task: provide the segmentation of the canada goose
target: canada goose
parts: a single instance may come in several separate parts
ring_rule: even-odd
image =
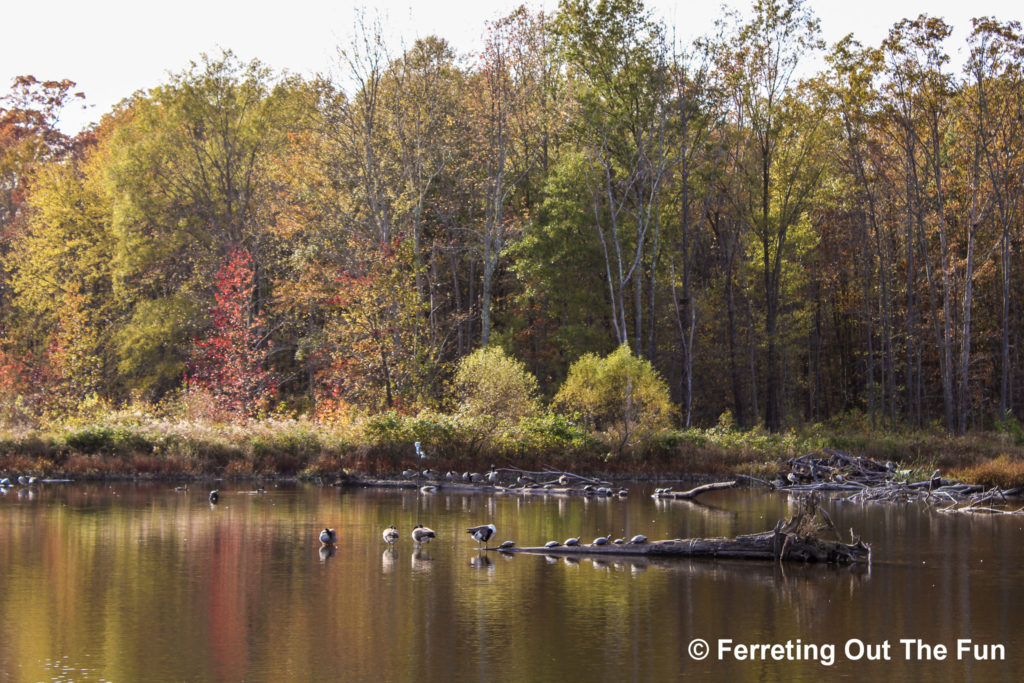
[[[493,483],[498,479],[498,474],[493,464],[490,469],[490,470],[486,476],[487,483]]]
[[[480,543],[484,544],[485,548],[487,541],[496,533],[496,528],[493,524],[489,524],[465,529],[469,533]]]
[[[209,500],[211,504],[217,504],[219,499],[219,490],[212,490],[209,494]]]
[[[320,542],[324,545],[333,545],[337,543],[338,537],[336,531],[330,528],[324,528],[319,535]]]
[[[412,469],[407,469],[402,472],[402,476],[406,478],[415,478],[419,476],[419,471]]]
[[[647,537],[642,535],[636,535],[630,539],[629,544],[642,544],[647,542]]]
[[[433,479],[437,477],[437,472],[431,469],[426,469],[421,473],[424,478],[429,479]]]
[[[412,531],[411,536],[415,543],[418,545],[429,542],[431,538],[436,538],[435,532],[431,529],[418,524],[417,524]]]
[[[383,538],[386,543],[391,547],[399,538],[399,533],[394,525],[391,525],[383,531]]]
[[[564,487],[569,486],[570,480],[568,475],[562,474],[558,479],[559,484]]]

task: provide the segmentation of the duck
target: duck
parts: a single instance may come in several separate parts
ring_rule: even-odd
[[[383,531],[383,538],[386,543],[391,547],[399,538],[399,533],[394,525],[391,525]]]
[[[324,528],[319,535],[319,539],[322,545],[332,545],[337,544],[338,536],[335,530],[330,528]]]
[[[431,529],[418,524],[412,529],[411,537],[418,546],[424,543],[428,543],[431,539],[436,538],[436,533]]]
[[[480,543],[484,544],[485,548],[487,542],[496,532],[496,527],[492,524],[488,524],[465,529],[469,533]]]
[[[217,504],[219,499],[219,490],[211,490],[209,493],[209,500],[211,504]]]

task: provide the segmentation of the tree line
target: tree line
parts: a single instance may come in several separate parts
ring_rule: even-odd
[[[1018,22],[975,18],[962,69],[950,66],[950,25],[927,15],[899,21],[879,46],[863,46],[852,35],[829,47],[804,0],[755,0],[748,11],[724,14],[713,34],[683,45],[636,0],[563,0],[553,16],[521,8],[490,23],[479,53],[457,55],[443,37],[429,36],[395,53],[374,23],[362,20],[333,77],[297,78],[227,53],[203,57],[152,91],[132,95],[77,137],[58,132],[59,111],[77,96],[73,83],[21,77],[0,101],[0,391],[7,401],[67,409],[86,399],[156,401],[201,389],[245,413],[274,400],[303,411],[411,409],[445,402],[456,363],[476,349],[497,344],[524,364],[552,397],[578,358],[624,347],[653,364],[668,383],[681,425],[713,422],[727,411],[738,425],[774,429],[859,411],[881,426],[937,424],[960,433],[1010,419],[1021,400],[1022,195],[1024,179],[1024,35]]]

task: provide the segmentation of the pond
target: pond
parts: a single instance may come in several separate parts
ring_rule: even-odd
[[[860,505],[833,498],[824,504],[843,533],[852,528],[874,547],[871,568],[699,560],[613,562],[478,552],[465,527],[492,522],[499,529],[491,544],[510,539],[527,546],[574,536],[646,534],[650,539],[725,536],[767,530],[795,510],[795,498],[759,490],[717,490],[693,502],[652,500],[649,486],[635,485],[627,499],[528,498],[503,495],[270,485],[263,495],[225,483],[218,505],[210,505],[205,487],[178,493],[171,484],[51,484],[0,495],[0,680],[227,680],[492,680],[499,681],[750,680],[889,679],[1018,680],[1024,657],[1024,516],[947,515],[912,505]],[[408,534],[418,522],[434,529],[438,538],[418,550]],[[322,551],[316,536],[325,525],[336,529],[340,540],[334,553]],[[402,534],[390,551],[381,534],[392,523]],[[707,658],[695,659],[697,637],[710,644]]]

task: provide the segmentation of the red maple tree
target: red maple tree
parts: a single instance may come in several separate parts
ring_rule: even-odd
[[[255,276],[252,259],[246,250],[236,247],[229,252],[215,277],[215,303],[211,309],[212,329],[207,337],[195,340],[193,354],[185,379],[189,391],[205,391],[217,399],[219,407],[231,413],[242,415],[254,415],[277,391],[277,381],[273,372],[265,366],[271,345],[264,332],[264,321],[254,305]]]

